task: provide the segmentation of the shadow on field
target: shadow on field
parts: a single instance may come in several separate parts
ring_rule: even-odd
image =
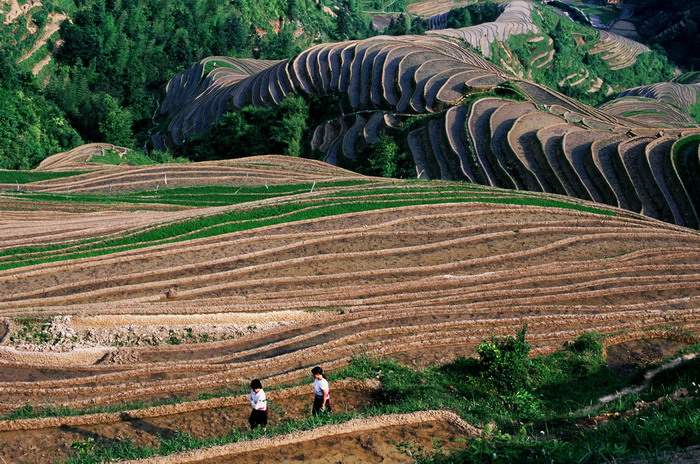
[[[129,422],[130,426],[135,429],[140,430],[157,438],[170,439],[174,438],[176,436],[176,432],[170,429],[154,425],[141,419],[131,417],[128,413],[122,412],[120,415],[120,419],[125,422]]]

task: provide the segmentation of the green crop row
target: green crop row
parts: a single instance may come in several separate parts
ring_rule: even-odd
[[[205,186],[152,190],[128,193],[108,194],[92,194],[84,193],[76,194],[60,193],[22,192],[22,198],[40,201],[64,202],[74,204],[79,203],[98,204],[135,204],[152,203],[202,207],[232,205],[274,197],[309,192],[313,186],[314,191],[329,188],[354,186],[367,184],[372,181],[354,180],[312,183],[305,184],[290,184],[262,186]]]
[[[96,256],[143,247],[208,237],[273,225],[337,215],[404,206],[481,202],[497,204],[516,204],[573,209],[611,216],[611,211],[586,206],[571,202],[525,197],[517,195],[497,197],[469,192],[435,192],[416,189],[417,196],[405,197],[411,190],[396,188],[370,192],[377,198],[370,200],[353,198],[364,193],[355,191],[334,193],[323,198],[315,198],[306,204],[299,202],[249,208],[205,217],[198,217],[178,222],[142,229],[109,239],[98,238],[65,244],[11,248],[0,251],[0,270],[42,263]],[[379,197],[380,193],[388,196]]]

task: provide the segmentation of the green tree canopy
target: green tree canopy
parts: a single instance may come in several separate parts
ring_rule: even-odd
[[[269,108],[248,106],[238,111],[228,112],[212,126],[205,138],[186,143],[183,147],[183,154],[196,160],[225,159],[265,154],[283,154],[295,156],[301,155],[301,146],[303,137],[306,130],[309,117],[309,105],[303,98],[298,96],[288,96],[278,106]]]

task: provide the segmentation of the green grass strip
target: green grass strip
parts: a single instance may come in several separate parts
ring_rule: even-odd
[[[41,181],[75,176],[87,173],[78,171],[72,172],[48,172],[26,171],[20,171],[0,170],[0,183],[9,183],[24,184]]]
[[[127,163],[136,166],[153,165],[158,163],[139,152],[133,151],[129,151],[120,156],[119,152],[115,150],[109,150],[105,150],[105,155],[95,155],[90,158],[90,162],[111,165],[119,165],[123,163]]]
[[[28,200],[76,204],[170,204],[174,205],[203,207],[232,205],[274,197],[305,193],[309,192],[313,186],[315,191],[328,188],[347,187],[370,184],[374,181],[349,180],[347,181],[310,183],[298,184],[288,184],[264,186],[209,186],[185,187],[110,194],[97,194],[81,193],[77,194],[63,193],[26,192],[20,194],[12,193]]]

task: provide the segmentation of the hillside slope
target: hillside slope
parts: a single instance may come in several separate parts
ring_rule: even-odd
[[[161,111],[169,122],[165,135],[155,137],[156,143],[177,146],[206,133],[227,109],[240,110],[248,106],[267,107],[279,104],[286,96],[301,95],[315,105],[323,105],[324,117],[311,131],[306,145],[332,165],[359,167],[383,135],[391,138],[411,159],[417,178],[457,180],[505,188],[563,194],[629,209],[665,221],[693,228],[699,227],[700,195],[694,179],[700,174],[697,154],[699,129],[687,112],[660,101],[623,100],[596,109],[537,83],[511,75],[463,46],[436,33],[429,36],[376,37],[359,41],[323,44],[308,49],[292,60],[260,63],[263,70],[241,72],[244,64],[236,60],[208,75],[204,70],[207,59],[172,79]],[[516,9],[521,2],[512,2],[506,10]],[[490,28],[478,29],[485,39]],[[511,22],[497,23],[509,30]],[[207,149],[216,150],[216,140]],[[337,118],[325,119],[335,112]]]
[[[30,456],[33,462],[53,462],[76,454],[70,444],[92,433],[106,443],[123,440],[143,446],[172,435],[174,429],[215,440],[241,421],[245,402],[230,388],[258,376],[269,386],[300,383],[313,364],[338,371],[361,355],[419,366],[442,364],[470,354],[489,335],[506,335],[526,324],[535,356],[556,352],[562,344],[592,330],[610,336],[612,343],[656,336],[693,344],[700,319],[698,233],[618,209],[556,195],[509,191],[461,183],[381,179],[362,176],[316,161],[278,156],[264,156],[229,161],[157,166],[115,166],[80,174],[61,172],[36,173],[63,177],[4,186],[1,198],[3,239],[0,243],[0,364],[0,411],[18,416],[23,411],[66,411],[55,417],[0,421],[0,453],[7,457]],[[253,448],[288,456],[312,441],[324,450],[338,433],[352,438],[347,452],[400,458],[394,446],[381,440],[367,443],[367,432],[381,426],[388,440],[408,436],[428,447],[435,436],[453,446],[456,438],[479,433],[451,415],[427,412],[404,417],[382,416],[350,422],[266,441],[220,447],[170,458],[192,463],[205,459],[248,459]],[[334,382],[334,402],[348,414],[366,410],[379,385]],[[299,388],[273,392],[280,406],[272,417],[274,427],[305,418],[303,392]],[[79,159],[67,152],[66,161],[79,168]]]

